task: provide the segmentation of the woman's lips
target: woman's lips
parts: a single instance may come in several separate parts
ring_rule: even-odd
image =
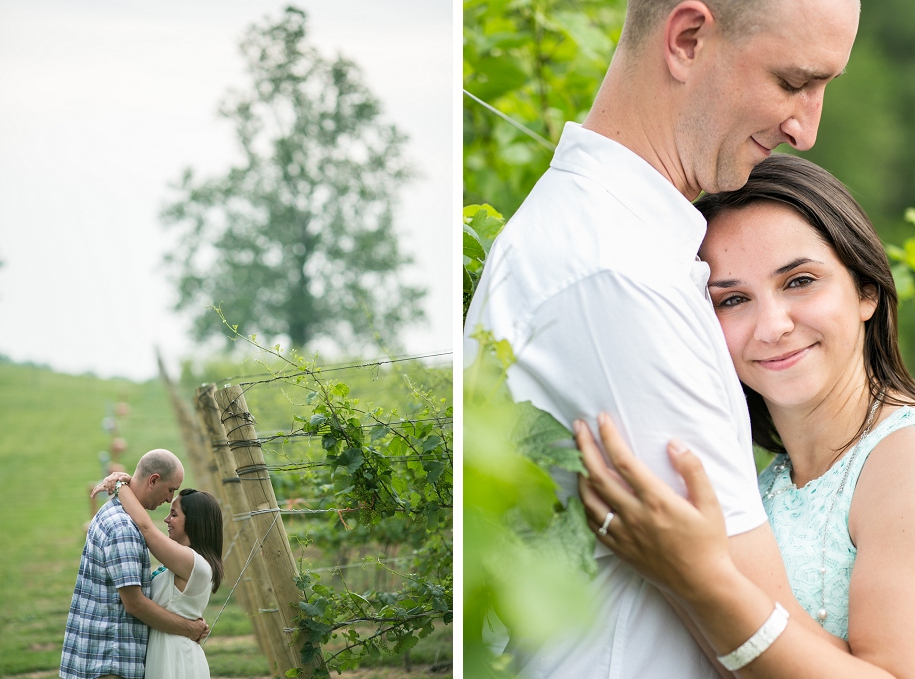
[[[811,345],[802,349],[784,354],[772,359],[759,360],[755,361],[764,368],[775,371],[779,371],[787,369],[797,364],[815,345]]]

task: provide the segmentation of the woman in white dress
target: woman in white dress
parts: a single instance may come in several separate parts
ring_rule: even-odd
[[[131,478],[127,474],[115,473],[106,478],[93,492],[106,490],[115,492],[123,507],[140,529],[151,552],[163,565],[152,574],[151,599],[168,610],[189,619],[201,618],[211,593],[217,591],[223,576],[222,551],[222,514],[218,502],[208,493],[191,489],[183,489],[172,502],[169,514],[164,520],[168,527],[168,538],[157,528],[126,482]],[[145,678],[150,679],[207,679],[211,676],[204,652],[199,644],[188,638],[151,629],[147,649]]]

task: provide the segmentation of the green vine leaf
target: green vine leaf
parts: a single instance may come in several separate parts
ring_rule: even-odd
[[[575,448],[572,434],[550,414],[536,408],[528,401],[517,403],[518,418],[512,431],[511,439],[520,453],[545,469],[555,467],[577,473],[586,473],[579,451]]]

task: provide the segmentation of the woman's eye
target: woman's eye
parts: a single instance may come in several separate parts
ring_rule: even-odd
[[[812,276],[802,275],[791,279],[788,283],[787,287],[792,288],[801,288],[806,287],[813,283],[815,280]]]
[[[725,308],[730,308],[735,307],[741,304],[746,301],[745,297],[741,295],[733,294],[735,295],[729,295],[720,299],[717,304],[718,307]]]

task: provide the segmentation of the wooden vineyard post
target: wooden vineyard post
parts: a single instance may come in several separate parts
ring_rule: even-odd
[[[235,473],[235,458],[229,446],[220,416],[221,411],[214,397],[217,388],[211,383],[197,389],[195,402],[196,410],[215,462],[228,517],[225,549],[234,541],[235,545],[228,557],[235,575],[230,585],[234,583],[249,557],[254,552],[238,588],[245,589],[248,602],[246,610],[251,620],[261,649],[267,657],[273,675],[281,675],[294,666],[296,655],[289,643],[285,628],[285,620],[280,614],[275,594],[260,549],[254,550],[254,546],[261,536],[256,534],[255,524],[251,519],[238,521],[235,517],[247,515],[249,511],[248,501],[242,489],[242,483]]]
[[[301,595],[294,581],[298,575],[294,558],[288,539],[254,425],[254,419],[248,411],[242,388],[235,386],[229,386],[215,393],[221,413],[230,448],[234,452],[237,476],[242,480],[242,488],[247,498],[250,511],[259,511],[252,518],[256,535],[265,536],[262,551],[286,628],[293,629],[293,618],[297,611],[295,607]],[[323,661],[319,656],[312,666],[302,667],[302,676],[311,679],[315,668],[323,666]],[[300,668],[299,655],[300,642],[296,647],[296,666]]]
[[[210,400],[213,404],[214,422],[220,426],[215,428],[208,427],[206,412],[202,409],[199,395],[194,399],[198,430],[200,434],[201,459],[205,466],[211,470],[210,479],[213,486],[213,493],[222,509],[223,533],[223,566],[225,570],[222,585],[232,588],[239,579],[246,557],[242,552],[242,546],[237,539],[238,527],[232,507],[226,495],[216,464],[216,457],[213,453],[213,446],[227,445],[225,432],[219,420],[219,411],[212,393],[217,388],[211,384]],[[235,595],[254,627],[254,636],[257,641],[257,647],[266,657],[271,670],[274,666],[273,651],[267,645],[266,633],[261,629],[263,623],[256,618],[257,606],[253,603],[254,595],[251,591],[250,577],[245,573],[245,579],[235,588]]]

